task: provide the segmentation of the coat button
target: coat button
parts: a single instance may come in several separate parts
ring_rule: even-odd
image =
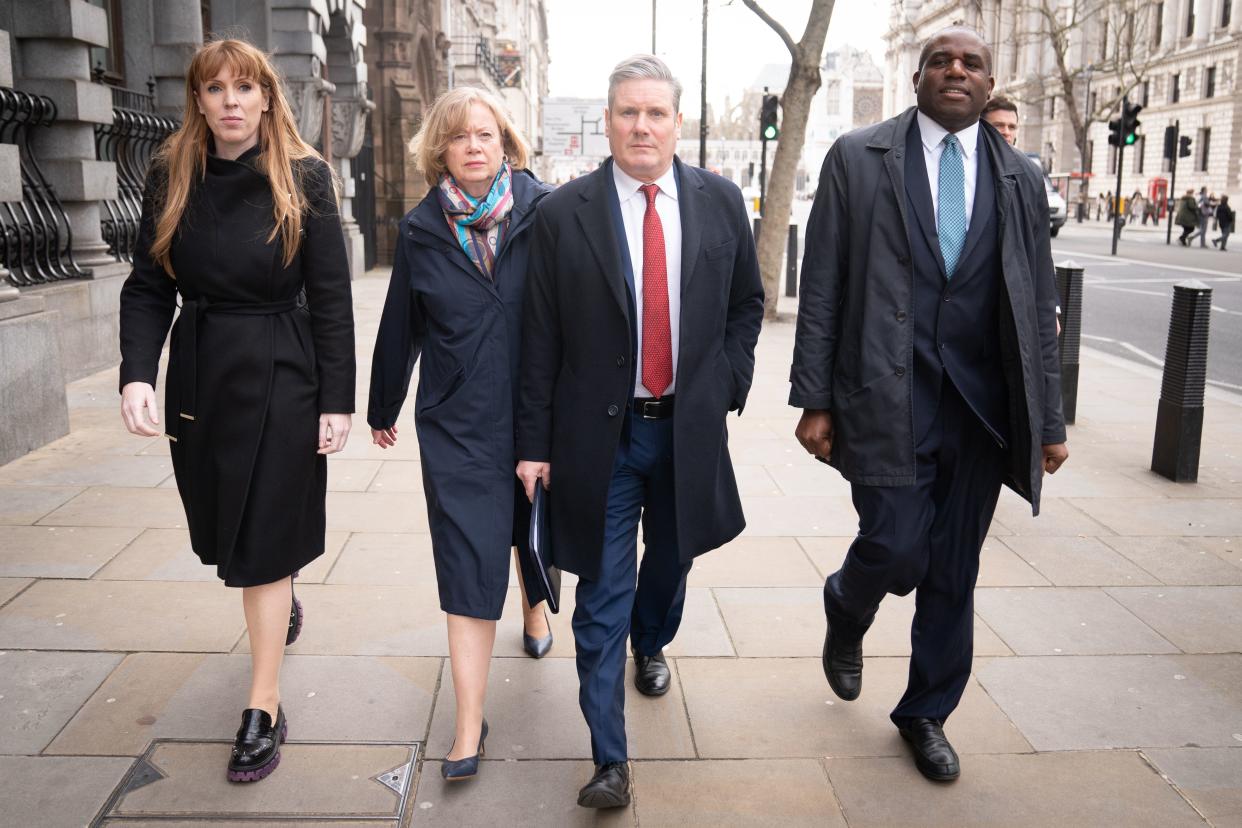
[[[609,417],[615,417],[619,413],[619,409],[617,405],[613,404],[608,406],[607,413]]]
[[[946,293],[943,298],[944,298],[944,302],[946,302],[947,303],[951,301],[951,295],[952,294]]]
[[[624,356],[618,356],[616,360],[616,365],[619,367],[623,367],[626,361]]]
[[[900,377],[904,376],[905,370],[904,366],[897,366],[895,369],[895,374]]]
[[[898,322],[904,322],[907,318],[906,312],[902,311],[896,311],[895,317]]]

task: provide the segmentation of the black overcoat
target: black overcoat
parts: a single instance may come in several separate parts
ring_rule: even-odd
[[[901,487],[915,483],[913,272],[905,177],[906,138],[918,109],[912,108],[892,119],[845,134],[834,143],[824,162],[808,225],[789,404],[803,409],[831,409],[835,433],[831,463],[853,484]],[[1043,470],[1042,445],[1065,442],[1055,318],[1056,295],[1051,257],[1047,199],[1039,170],[1010,146],[984,121],[979,130],[991,160],[998,217],[1002,286],[998,320],[980,320],[981,325],[995,325],[1009,401],[1005,482],[1038,510]]]
[[[318,557],[324,549],[326,458],[317,454],[319,414],[354,412],[355,355],[349,266],[329,168],[319,159],[296,163],[308,202],[298,254],[286,268],[281,240],[266,241],[274,223],[270,182],[257,168],[258,147],[233,161],[208,155],[205,175],[192,186],[188,204],[170,251],[175,280],[153,261],[149,252],[154,233],[155,200],[165,174],[157,167],[149,176],[133,267],[120,296],[121,386],[137,380],[155,385],[161,349],[179,299],[182,310],[173,325],[162,424],[169,437],[174,470],[195,552],[232,587],[276,582]]]
[[[542,203],[536,223],[527,288],[518,428],[518,457],[551,464],[551,524],[553,560],[560,568],[590,579],[597,578],[602,554],[607,493],[627,408],[633,397],[635,352],[628,293],[614,219],[611,161],[589,175],[562,186]],[[744,407],[754,372],[754,350],[763,316],[763,294],[753,238],[740,191],[731,181],[676,161],[682,234],[681,311],[673,432],[677,533],[681,559],[686,562],[737,537],[745,523],[727,444],[726,414]]]
[[[393,270],[374,351],[367,422],[375,429],[387,429],[397,422],[416,360],[421,364],[414,412],[428,513],[443,607],[456,614],[496,618],[500,609],[487,598],[494,584],[463,584],[461,574],[508,579],[508,551],[528,529],[529,505],[516,495],[514,418],[521,337],[523,291],[535,207],[551,189],[521,169],[512,176],[514,205],[497,254],[492,281],[482,274],[453,237],[434,191],[401,220]],[[504,562],[498,567],[487,565],[499,554]]]

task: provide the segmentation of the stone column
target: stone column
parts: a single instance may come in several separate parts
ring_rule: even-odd
[[[194,52],[204,42],[199,0],[159,0],[153,4],[153,49],[156,109],[159,114],[179,119],[183,113],[185,101],[185,73]]]
[[[99,201],[117,196],[115,165],[96,160],[94,124],[113,122],[110,88],[90,80],[89,47],[108,45],[106,12],[82,0],[45,0],[39,3],[18,3],[14,10],[14,33],[20,49],[23,77],[17,78],[17,86],[27,92],[49,96],[58,109],[54,125],[31,130],[31,148],[64,207],[72,229],[74,258],[78,266],[94,278],[122,273],[127,269],[113,260],[101,235]]]
[[[1194,44],[1201,44],[1206,42],[1215,22],[1212,18],[1213,3],[1209,0],[1193,0],[1195,16],[1193,38]]]
[[[1182,4],[1177,0],[1165,0],[1163,8],[1162,35],[1160,47],[1162,51],[1172,51],[1176,44],[1181,34],[1179,30],[1179,10]]]

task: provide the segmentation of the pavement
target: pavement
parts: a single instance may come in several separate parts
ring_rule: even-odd
[[[0,469],[0,824],[7,826],[150,825],[797,825],[1242,826],[1242,396],[1209,387],[1198,483],[1175,484],[1148,471],[1160,378],[1156,369],[1085,348],[1069,464],[1046,484],[1042,517],[1006,491],[983,553],[976,603],[976,668],[947,732],[962,754],[963,777],[949,786],[924,781],[886,715],[904,688],[913,598],[887,598],[866,641],[865,691],[853,704],[834,698],[821,672],[823,578],[837,567],[857,526],[846,483],[802,453],[791,436],[797,413],[785,404],[793,325],[767,325],[759,342],[757,376],[744,417],[730,420],[732,450],[749,524],[743,536],[694,565],[682,630],[668,651],[675,681],[664,698],[627,697],[636,799],[628,810],[595,814],[575,806],[575,791],[590,776],[589,740],[579,713],[571,631],[572,587],[567,585],[550,656],[539,662],[523,656],[516,586],[499,628],[486,705],[492,734],[478,780],[446,788],[438,772],[452,736],[453,702],[443,615],[438,608],[414,429],[387,453],[369,445],[361,416],[346,451],[329,461],[328,552],[301,574],[307,628],[287,657],[283,687],[291,737],[277,773],[255,786],[229,786],[223,769],[246,691],[248,660],[239,593],[223,588],[191,554],[164,441],[130,436],[120,426],[114,369],[70,385],[72,433]],[[355,283],[361,409],[386,274],[374,272]]]

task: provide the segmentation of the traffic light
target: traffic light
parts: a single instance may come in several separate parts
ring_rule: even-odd
[[[1126,146],[1135,145],[1139,137],[1138,130],[1141,124],[1137,117],[1143,108],[1141,104],[1131,104],[1127,99],[1123,99],[1121,134]]]
[[[1191,145],[1192,139],[1188,136],[1180,136],[1179,143],[1178,157],[1183,158],[1191,156]]]
[[[1177,140],[1177,129],[1172,125],[1168,125],[1164,130],[1163,153],[1162,158],[1171,160],[1174,156],[1176,150]]]
[[[777,95],[766,93],[763,97],[760,115],[760,140],[765,141],[774,140],[779,136],[778,115],[779,100]]]
[[[1108,142],[1111,146],[1115,146],[1119,147],[1123,145],[1122,132],[1122,119],[1118,118],[1109,121],[1109,135]]]

